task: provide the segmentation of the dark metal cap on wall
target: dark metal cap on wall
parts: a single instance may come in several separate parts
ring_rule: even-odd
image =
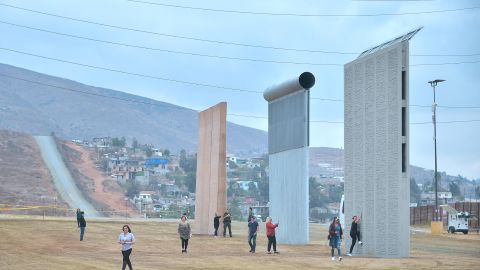
[[[315,82],[315,78],[313,74],[309,72],[304,72],[296,78],[286,81],[278,85],[267,88],[264,92],[264,99],[270,102],[274,100],[294,92],[299,91],[306,89],[309,89],[314,86]]]

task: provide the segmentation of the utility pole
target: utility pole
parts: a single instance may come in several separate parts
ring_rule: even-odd
[[[432,110],[433,114],[432,116],[432,120],[434,127],[434,143],[435,165],[434,180],[435,184],[435,218],[434,216],[435,221],[439,221],[438,218],[438,183],[437,160],[437,153],[436,132],[436,106],[437,108],[435,93],[435,88],[439,82],[441,82],[446,81],[441,79],[437,79],[435,80],[427,82],[432,86],[433,90],[433,101]]]

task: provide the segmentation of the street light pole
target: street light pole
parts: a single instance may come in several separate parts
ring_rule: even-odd
[[[434,144],[435,166],[434,176],[435,188],[435,218],[434,216],[435,221],[438,221],[438,186],[437,165],[437,153],[436,132],[436,108],[437,106],[436,101],[435,88],[439,82],[441,82],[446,81],[441,79],[437,79],[435,80],[427,82],[432,86],[433,90],[433,101],[432,110],[433,114],[432,116],[432,120],[434,127]]]

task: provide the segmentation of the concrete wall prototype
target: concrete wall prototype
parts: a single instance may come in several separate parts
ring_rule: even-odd
[[[314,85],[315,79],[312,73],[305,72],[298,78],[268,89],[264,93],[264,97],[268,101],[269,117],[269,198],[270,204],[269,211],[274,223],[280,222],[276,232],[277,242],[285,244],[308,244],[309,238],[308,192],[309,118],[309,89]]]
[[[355,245],[354,254],[372,257],[408,257],[410,249],[409,212],[410,189],[409,184],[409,137],[408,82],[409,70],[408,56],[409,44],[406,40],[361,57],[345,65],[344,72],[345,100],[344,126],[345,160],[345,222],[344,226],[346,243],[344,248],[349,249],[351,239],[349,235],[352,215],[362,215],[361,228],[363,246]]]
[[[227,200],[226,181],[226,117],[227,103],[223,102],[199,113],[199,139],[197,157],[196,192],[195,215],[195,225],[194,229],[196,234],[213,234],[213,220],[215,212],[222,216],[226,209]]]

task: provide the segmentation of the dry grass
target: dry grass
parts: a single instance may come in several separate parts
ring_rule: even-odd
[[[392,269],[477,269],[480,262],[480,238],[479,234],[467,235],[444,235],[435,237],[424,233],[412,233],[412,248],[411,257],[407,259],[380,259],[348,257],[341,262],[331,262],[326,241],[326,228],[315,224],[311,226],[311,244],[304,246],[294,246],[278,245],[279,255],[265,255],[266,245],[263,226],[257,242],[257,254],[250,254],[246,238],[246,223],[233,222],[234,238],[216,238],[194,235],[190,242],[188,255],[181,255],[180,241],[176,233],[177,223],[173,222],[136,221],[130,223],[137,239],[131,258],[135,269],[310,269]],[[76,221],[72,219],[52,219],[44,221],[38,218],[3,216],[0,220],[0,234],[2,240],[0,246],[0,269],[119,269],[121,265],[121,255],[116,239],[121,230],[123,222],[107,220],[89,221],[84,242],[78,241],[79,231],[76,227]]]

